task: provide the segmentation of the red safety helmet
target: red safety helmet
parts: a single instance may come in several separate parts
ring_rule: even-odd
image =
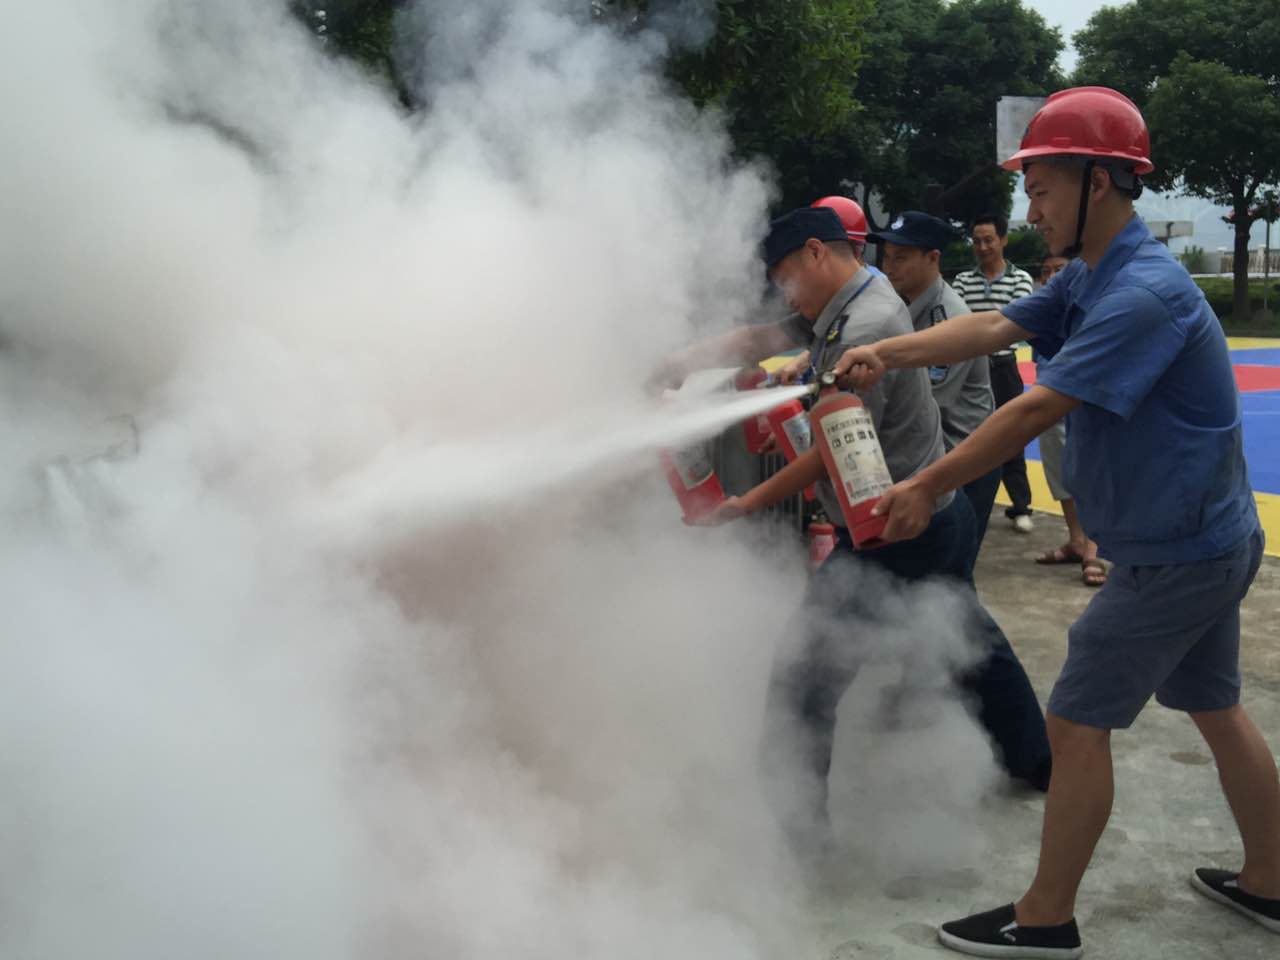
[[[1026,162],[1039,157],[1073,155],[1132,166],[1134,173],[1141,175],[1155,170],[1150,158],[1150,140],[1147,125],[1135,104],[1122,94],[1110,88],[1092,86],[1067,89],[1051,95],[1029,124],[1017,152],[1001,164],[1006,170],[1020,171]]]
[[[811,204],[811,208],[827,207],[831,209],[837,214],[845,229],[849,240],[865,244],[868,231],[867,219],[863,210],[860,205],[850,198],[832,195],[818,199]]]

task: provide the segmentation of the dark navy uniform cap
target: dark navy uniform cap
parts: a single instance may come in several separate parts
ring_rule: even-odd
[[[762,252],[767,268],[771,268],[792,252],[800,248],[811,238],[821,241],[848,241],[848,235],[844,226],[835,212],[828,208],[806,208],[794,210],[772,221],[768,233],[763,242]]]
[[[888,229],[868,234],[868,241],[879,243],[890,243],[902,246],[915,247],[927,250],[941,250],[957,236],[951,225],[940,219],[920,211],[906,211],[897,217],[890,225]]]

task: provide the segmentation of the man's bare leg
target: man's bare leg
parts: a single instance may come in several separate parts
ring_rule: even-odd
[[[1081,558],[1083,582],[1088,586],[1099,587],[1106,582],[1107,572],[1105,565],[1099,560],[1097,544],[1086,536],[1079,518],[1073,498],[1060,501],[1068,530],[1069,540],[1063,551],[1067,553],[1074,553]]]
[[[1259,731],[1241,706],[1237,705],[1226,710],[1190,714],[1214,755],[1223,789],[1240,831],[1244,847],[1245,859],[1238,881],[1241,889],[1252,895],[1268,899],[1280,899],[1280,780],[1272,753]]]
[[[1088,551],[1092,549],[1092,557],[1097,557],[1097,546],[1087,539],[1081,523],[1073,499],[1065,499],[1060,501],[1068,532],[1068,541],[1063,550],[1085,559],[1090,559],[1091,555]]]
[[[1046,800],[1039,864],[1035,878],[1029,890],[1015,906],[1018,923],[1024,926],[1052,926],[1068,922],[1073,916],[1078,888],[1111,812],[1114,791],[1110,731],[1073,723],[1050,713],[1046,719],[1053,756],[1053,770]]]

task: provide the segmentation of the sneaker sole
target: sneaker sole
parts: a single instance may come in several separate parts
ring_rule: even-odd
[[[1193,889],[1210,899],[1231,908],[1241,915],[1259,924],[1272,932],[1280,933],[1280,921],[1274,920],[1257,913],[1208,885],[1193,872],[1190,879]]]
[[[1072,948],[1057,948],[1022,946],[1008,946],[976,943],[958,938],[939,928],[938,933],[939,942],[953,950],[973,956],[992,958],[1023,958],[1023,960],[1076,960],[1082,956],[1084,951],[1083,946]]]

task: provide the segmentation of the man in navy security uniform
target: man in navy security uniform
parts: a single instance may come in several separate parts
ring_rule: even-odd
[[[983,655],[958,681],[975,699],[979,719],[994,741],[1006,771],[1043,791],[1050,780],[1051,756],[1038,699],[1021,663],[997,624],[982,607],[971,585],[975,520],[969,502],[948,492],[929,507],[929,519],[910,541],[855,553],[836,494],[815,446],[792,463],[740,497],[729,497],[706,521],[718,524],[761,510],[816,482],[818,495],[838,531],[839,546],[811,578],[806,590],[799,651],[788,650],[777,662],[768,695],[762,756],[768,797],[799,855],[821,861],[831,849],[826,801],[838,703],[856,677],[866,646],[886,619],[902,620],[886,609],[889,582],[946,579],[961,586],[954,593],[963,630]],[[826,372],[846,347],[911,331],[909,310],[885,278],[871,275],[849,246],[845,227],[831,209],[794,209],[771,223],[762,251],[771,280],[782,289],[796,313],[779,323],[744,327],[689,347],[664,362],[663,377],[678,380],[694,369],[726,361],[754,363],[792,344],[811,346],[816,373]],[[944,455],[942,420],[925,372],[913,369],[889,377],[861,398],[871,415],[892,477],[903,481]],[[935,627],[920,617],[916,646],[928,649]]]
[[[1036,876],[1027,892],[1013,904],[942,925],[938,937],[948,947],[977,956],[1079,957],[1083,950],[1073,914],[1078,887],[1110,814],[1113,795],[1110,731],[1129,727],[1149,698],[1190,715],[1210,748],[1244,844],[1244,863],[1239,872],[1201,867],[1190,876],[1195,890],[1280,934],[1280,781],[1271,751],[1239,702],[1240,605],[1260,564],[1263,540],[1242,451],[1240,403],[1222,329],[1197,286],[1132,211],[1142,175],[1152,170],[1146,125],[1135,105],[1114,90],[1087,86],[1054,94],[1035,117],[1008,168],[1025,171],[1029,216],[1054,252],[1078,258],[1036,293],[995,311],[956,318],[929,330],[846,351],[834,368],[842,384],[866,390],[888,369],[924,366],[979,355],[1026,338],[1049,359],[1032,389],[1000,409],[944,458],[886,492],[878,508],[889,515],[886,537],[911,537],[928,522],[935,497],[983,473],[1066,414],[1070,417],[1064,472],[1087,533],[1115,564],[1111,576],[1069,631],[1068,655],[1047,707],[1053,764]]]

